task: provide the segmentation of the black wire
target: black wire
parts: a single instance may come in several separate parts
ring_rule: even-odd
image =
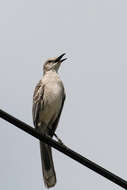
[[[83,165],[84,165],[90,169],[94,171],[104,177],[108,179],[118,185],[124,188],[125,189],[127,189],[127,181],[126,181],[118,176],[114,174],[100,166],[84,157],[81,155],[77,153],[65,146],[55,141],[49,137],[39,134],[39,132],[30,126],[23,122],[19,120],[7,113],[2,110],[0,110],[0,117],[12,124],[28,133],[38,139],[44,142],[58,150],[71,158],[77,161]]]

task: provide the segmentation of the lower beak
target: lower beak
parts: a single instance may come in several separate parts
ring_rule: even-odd
[[[61,63],[66,60],[67,60],[67,58],[63,58],[65,59],[60,60]]]

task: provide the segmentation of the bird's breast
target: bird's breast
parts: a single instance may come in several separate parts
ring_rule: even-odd
[[[56,82],[53,81],[49,82],[45,85],[44,92],[44,108],[42,112],[42,117],[45,123],[49,123],[52,119],[55,120],[59,113],[62,103],[63,91],[63,87],[61,82],[60,81]]]
[[[46,105],[47,103],[49,106],[53,106],[52,105],[56,107],[55,104],[59,104],[61,100],[62,96],[63,90],[62,86],[58,83],[49,83],[49,84],[45,86],[44,97]]]

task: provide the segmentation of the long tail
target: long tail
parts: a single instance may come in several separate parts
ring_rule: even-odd
[[[40,151],[41,155],[42,167],[43,176],[45,185],[47,188],[53,187],[56,183],[56,176],[53,162],[52,155],[51,147],[48,145],[40,141]]]

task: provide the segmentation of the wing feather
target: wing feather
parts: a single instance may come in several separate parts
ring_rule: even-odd
[[[32,109],[33,121],[35,127],[37,127],[38,122],[39,118],[40,109],[42,110],[43,108],[42,107],[43,103],[42,105],[43,100],[44,88],[44,86],[41,80],[37,83],[37,84],[34,91],[33,98],[33,105]]]

